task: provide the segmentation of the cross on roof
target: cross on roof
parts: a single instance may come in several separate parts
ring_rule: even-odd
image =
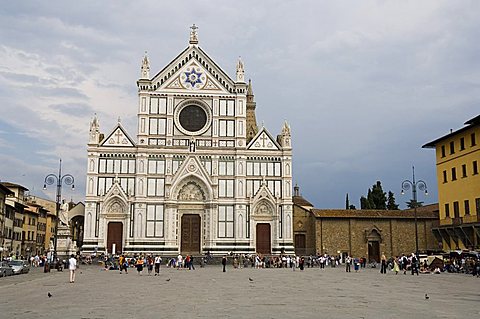
[[[192,44],[198,44],[197,30],[198,28],[194,23],[190,28],[191,30],[190,35],[190,39],[189,43]]]

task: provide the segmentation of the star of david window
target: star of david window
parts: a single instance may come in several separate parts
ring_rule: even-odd
[[[202,87],[205,83],[206,82],[206,78],[203,72],[201,72],[200,68],[196,68],[193,66],[188,68],[187,68],[185,72],[181,75],[181,80],[183,84],[186,88],[193,89],[198,89]]]

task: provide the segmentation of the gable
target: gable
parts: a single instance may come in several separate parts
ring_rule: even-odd
[[[100,144],[101,146],[114,147],[135,147],[135,143],[133,141],[128,135],[123,128],[119,123],[116,127]]]
[[[252,140],[249,144],[247,148],[247,149],[252,150],[280,150],[280,146],[278,144],[272,137],[265,128],[262,128]]]
[[[152,79],[152,84],[156,91],[161,90],[185,91],[186,90],[195,92],[212,93],[218,93],[229,94],[234,93],[235,83],[221,68],[217,66],[207,54],[197,46],[190,46],[170,63]]]

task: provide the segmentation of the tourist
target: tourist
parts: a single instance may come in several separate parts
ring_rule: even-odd
[[[181,268],[183,265],[183,257],[180,253],[177,257],[177,262],[176,260],[177,266],[177,270]]]
[[[400,257],[400,262],[401,270],[403,270],[404,274],[405,275],[406,275],[408,260],[408,259],[403,253],[401,259]]]
[[[354,268],[355,272],[359,272],[358,271],[360,267],[360,262],[358,258],[355,258],[354,261]]]
[[[416,272],[417,276],[419,275],[418,264],[418,260],[415,254],[413,253],[412,252],[411,261],[411,273],[413,276]]]
[[[69,261],[70,279],[70,283],[74,283],[75,279],[75,271],[77,266],[77,262],[75,257],[74,254],[71,254]]]
[[[122,268],[125,270],[125,274],[128,274],[128,271],[129,263],[127,259],[124,255],[121,255],[125,258],[123,258],[123,262],[124,263],[120,264],[121,269],[120,267],[121,270]]]
[[[381,273],[386,274],[387,264],[387,262],[385,254],[383,253],[381,257]]]
[[[394,266],[393,267],[393,271],[395,272],[396,276],[400,270],[400,268],[398,260],[398,255],[397,257],[393,259]]]
[[[155,276],[159,275],[160,268],[162,260],[162,259],[158,254],[155,258],[154,262],[155,264]]]
[[[225,254],[222,259],[223,272],[226,272],[227,256]]]
[[[120,274],[122,274],[123,269],[123,265],[125,261],[125,259],[124,255],[121,255],[119,258],[118,262],[119,266]]]
[[[151,274],[153,270],[154,260],[152,256],[150,255],[148,255],[147,258],[147,267],[148,275],[152,275]]]
[[[348,255],[347,254],[345,261],[346,268],[346,272],[351,272],[351,264],[352,260],[350,256]]]
[[[136,266],[138,274],[141,275],[143,270],[144,264],[144,260],[143,256],[141,256],[137,259],[136,264]]]

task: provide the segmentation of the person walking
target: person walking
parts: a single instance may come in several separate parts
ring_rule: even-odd
[[[223,272],[226,272],[227,256],[225,254],[222,259]]]
[[[154,264],[154,260],[152,256],[150,254],[147,258],[147,267],[148,275],[152,275],[151,274],[153,270]]]
[[[162,258],[161,257],[157,255],[155,258],[154,262],[155,264],[155,276],[159,275],[160,267],[162,262]]]
[[[386,274],[387,264],[387,260],[385,254],[383,253],[381,257],[381,273]]]
[[[194,263],[194,257],[192,256],[190,256],[190,270],[195,270]]]
[[[177,258],[177,269],[180,269],[183,265],[183,257],[180,253]]]
[[[393,259],[394,266],[393,267],[393,271],[395,272],[396,276],[400,270],[398,255],[397,257]]]
[[[418,264],[418,259],[414,252],[413,254],[412,252],[411,261],[411,275],[417,274],[417,276],[419,275]]]
[[[75,279],[75,273],[77,266],[77,262],[75,257],[74,254],[71,254],[69,261],[70,279],[70,283],[74,283]]]
[[[141,275],[143,270],[144,264],[144,260],[143,256],[141,256],[137,259],[136,264],[136,266],[138,274]]]

